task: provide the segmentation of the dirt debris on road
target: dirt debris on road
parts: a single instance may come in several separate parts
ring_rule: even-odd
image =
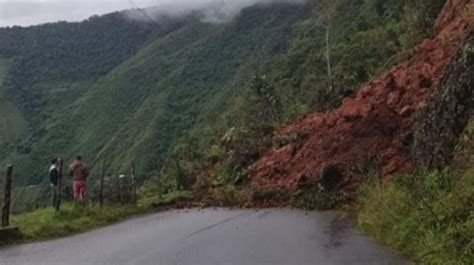
[[[386,178],[397,172],[408,172],[414,168],[409,153],[404,146],[409,131],[413,126],[416,113],[424,107],[455,56],[461,44],[466,37],[474,19],[474,0],[448,0],[435,23],[435,37],[424,41],[413,49],[409,58],[378,78],[360,88],[354,96],[345,99],[339,108],[323,113],[309,114],[289,126],[278,131],[276,137],[284,137],[297,140],[291,141],[282,147],[267,150],[251,168],[252,182],[254,186],[269,188],[295,188],[302,182],[320,179],[320,171],[327,166],[336,167],[342,176],[341,185],[352,186],[361,174],[361,166],[370,163],[381,171],[382,175]]]

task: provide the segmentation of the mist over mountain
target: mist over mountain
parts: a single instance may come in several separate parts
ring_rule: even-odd
[[[116,11],[124,11],[128,17],[139,20],[145,20],[144,15],[130,9],[138,7],[145,9],[148,14],[155,19],[160,16],[165,16],[178,17],[188,15],[193,12],[198,12],[203,14],[203,20],[210,22],[224,22],[230,20],[240,13],[243,8],[252,6],[256,4],[289,3],[302,3],[306,0],[202,0],[105,0],[98,1],[94,0],[52,0],[48,1],[38,0],[21,1],[11,0],[4,0],[0,2],[0,27],[20,25],[18,26],[24,26],[35,25],[45,23],[53,23],[59,21],[81,21],[90,17]]]
[[[169,0],[156,0],[146,3],[151,6],[143,10],[149,16],[154,19],[158,19],[163,16],[176,18],[186,16],[195,13],[202,15],[202,21],[210,23],[224,23],[229,21],[236,17],[244,8],[256,5],[267,6],[277,3],[301,4],[306,2],[306,0],[244,0],[240,1],[230,0],[202,0],[198,1],[188,0],[173,1]],[[145,15],[135,9],[124,11],[127,17],[137,20],[149,20]],[[138,5],[133,6],[137,7]]]

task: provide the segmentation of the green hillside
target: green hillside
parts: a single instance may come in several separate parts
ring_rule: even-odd
[[[276,3],[247,7],[231,22],[213,24],[202,22],[203,15],[197,11],[185,17],[160,16],[155,23],[133,20],[118,12],[75,23],[60,22],[30,27],[0,28],[0,165],[14,163],[13,210],[15,214],[46,205],[50,192],[47,177],[48,160],[60,156],[68,163],[80,153],[93,173],[88,182],[88,197],[96,202],[98,175],[104,160],[109,180],[110,194],[120,198],[120,180],[109,176],[129,173],[130,163],[134,160],[138,182],[138,212],[127,205],[107,205],[102,212],[98,206],[78,208],[85,219],[76,219],[76,208],[67,203],[59,215],[43,209],[16,216],[14,220],[30,239],[47,238],[85,230],[152,208],[175,206],[265,207],[284,206],[324,210],[338,208],[355,211],[362,231],[423,264],[471,264],[474,257],[474,155],[474,99],[473,95],[474,31],[468,25],[473,19],[472,1],[441,0],[309,0],[304,4]],[[440,33],[434,31],[435,22],[444,5],[440,21],[447,24]],[[253,170],[263,170],[268,179],[260,184]],[[383,140],[359,146],[357,141],[372,140],[383,134]],[[457,44],[459,48],[452,62],[448,52]],[[340,109],[342,101],[354,95],[367,99],[348,100]],[[70,193],[70,179],[66,178],[64,193]],[[437,68],[446,67],[439,82]],[[394,71],[386,71],[403,62],[407,63]],[[391,163],[378,163],[388,156]],[[354,159],[356,150],[364,159]],[[374,87],[362,85],[373,80]],[[340,162],[333,157],[348,157]],[[397,101],[397,107],[390,107],[392,101]]]
[[[130,160],[135,160],[140,178],[145,179],[160,170],[168,155],[184,133],[195,126],[208,124],[224,111],[233,97],[242,93],[246,81],[259,61],[269,56],[286,51],[289,39],[293,36],[295,24],[308,14],[306,5],[279,4],[271,6],[258,6],[246,9],[232,22],[224,24],[210,24],[201,22],[198,16],[193,15],[178,21],[169,21],[166,28],[149,29],[153,26],[144,22],[132,22],[114,14],[92,19],[82,23],[61,23],[23,29],[5,29],[11,35],[9,48],[0,46],[3,56],[12,56],[12,65],[6,84],[6,93],[21,109],[27,118],[31,129],[27,136],[20,141],[9,144],[1,156],[17,165],[17,173],[23,176],[16,182],[22,185],[37,184],[45,180],[44,171],[50,157],[59,156],[69,160],[79,152],[93,168],[96,162],[105,159],[111,173],[128,172]],[[14,39],[33,38],[38,41],[34,46],[20,47],[17,52]],[[124,24],[109,31],[108,25],[110,19]],[[52,39],[45,36],[57,36],[59,43],[52,47]],[[110,36],[93,38],[106,32]],[[80,30],[79,34],[68,35],[75,30]],[[90,40],[84,34],[90,30]],[[60,56],[65,51],[69,56]],[[54,52],[49,48],[60,49]]]
[[[16,140],[20,136],[26,131],[26,122],[23,117],[20,111],[16,107],[13,103],[6,99],[4,95],[5,91],[5,87],[2,82],[4,81],[9,69],[11,61],[8,59],[0,59],[0,123],[0,145],[7,142]]]
[[[433,24],[444,2],[443,0],[409,1],[389,0],[354,1],[350,0],[317,0],[308,2],[308,10],[310,14],[300,21],[295,28],[295,37],[290,41],[288,50],[260,62],[245,83],[243,93],[237,95],[226,110],[216,120],[203,123],[204,126],[195,126],[188,132],[174,149],[172,154],[154,180],[156,189],[164,191],[193,183],[198,187],[223,186],[222,195],[229,193],[226,187],[245,182],[248,174],[248,167],[268,148],[275,144],[272,138],[276,129],[282,127],[309,112],[328,109],[338,106],[344,97],[350,96],[360,85],[389,68],[410,54],[410,49],[424,38],[432,34]],[[328,74],[327,57],[329,51],[331,74]]]
[[[9,58],[11,65],[4,83],[6,97],[18,107],[28,123],[28,132],[20,140],[6,142],[0,150],[0,161],[14,163],[19,176],[15,183],[19,186],[37,185],[46,182],[45,169],[50,158],[60,156],[68,162],[78,153],[83,155],[95,175],[99,161],[105,160],[109,174],[128,173],[130,161],[135,161],[140,182],[150,179],[161,190],[173,189],[197,180],[200,185],[236,183],[245,179],[247,166],[256,159],[264,148],[272,144],[271,136],[276,128],[311,110],[331,108],[338,105],[343,97],[349,95],[361,84],[403,58],[409,48],[431,32],[433,22],[444,1],[362,1],[338,0],[334,1],[310,1],[306,4],[275,4],[246,8],[232,22],[220,24],[202,23],[198,13],[180,19],[162,17],[157,26],[147,22],[129,20],[119,13],[92,18],[80,23],[55,23],[32,27],[0,29],[0,57]],[[327,74],[327,51],[330,55],[331,75]],[[41,195],[45,185],[38,185],[34,193]]]

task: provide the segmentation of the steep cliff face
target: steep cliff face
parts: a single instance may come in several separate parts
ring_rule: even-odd
[[[367,165],[380,169],[380,173],[387,178],[395,173],[413,170],[414,165],[409,148],[412,141],[412,130],[418,113],[426,107],[435,91],[441,89],[440,80],[447,75],[449,66],[455,61],[456,55],[469,33],[474,17],[474,0],[448,0],[435,24],[435,37],[425,40],[412,50],[412,56],[378,78],[360,88],[356,94],[344,100],[339,108],[327,112],[307,115],[289,126],[278,131],[276,137],[280,139],[290,139],[283,147],[267,150],[260,159],[251,168],[253,185],[275,188],[284,187],[294,188],[301,182],[318,180],[322,172],[326,167],[336,168],[342,185],[355,184]]]

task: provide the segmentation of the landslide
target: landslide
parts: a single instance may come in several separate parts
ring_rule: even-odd
[[[340,107],[323,113],[309,114],[290,125],[277,131],[274,142],[283,142],[283,145],[265,151],[260,159],[251,166],[251,182],[253,186],[276,189],[281,188],[295,188],[302,183],[316,181],[327,172],[343,187],[352,187],[357,184],[366,167],[377,168],[382,177],[389,178],[395,173],[412,171],[415,165],[409,149],[410,138],[417,116],[427,105],[453,62],[459,49],[469,34],[474,18],[474,0],[448,0],[435,23],[435,37],[424,40],[411,51],[409,58],[359,89],[354,95],[345,99]]]

